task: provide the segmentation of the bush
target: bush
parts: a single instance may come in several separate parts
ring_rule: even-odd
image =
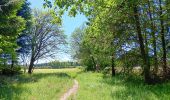
[[[86,71],[86,67],[80,66],[75,67],[83,71]]]
[[[19,66],[17,66],[13,68],[13,71],[17,73],[20,73],[21,71],[21,67]]]
[[[21,67],[19,66],[17,66],[12,68],[8,67],[3,67],[1,71],[1,74],[6,75],[12,75],[21,73]]]
[[[3,68],[0,64],[0,74],[2,74],[2,70]]]
[[[111,73],[111,69],[113,68],[110,67],[105,67],[103,71],[103,73],[104,75],[109,74]]]

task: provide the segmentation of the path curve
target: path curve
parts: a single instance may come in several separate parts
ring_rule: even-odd
[[[73,94],[77,94],[76,93],[78,89],[78,85],[79,87],[78,82],[77,80],[74,80],[74,84],[72,88],[67,91],[60,99],[61,100],[67,100],[67,98]]]

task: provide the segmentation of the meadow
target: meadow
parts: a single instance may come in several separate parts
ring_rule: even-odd
[[[35,69],[34,73],[31,75],[25,74],[17,75],[10,77],[5,76],[1,76],[0,95],[0,100],[59,100],[62,95],[70,88],[71,88],[74,83],[73,80],[76,79],[79,83],[79,87],[77,93],[69,98],[69,100],[169,100],[170,98],[170,83],[168,82],[161,84],[152,85],[148,85],[143,82],[142,78],[138,77],[122,78],[124,77],[120,75],[116,75],[118,76],[112,78],[111,76],[105,76],[101,73],[91,72],[84,72],[77,68],[72,68],[70,69]]]
[[[2,76],[0,77],[1,81],[0,88],[0,100],[58,100],[62,94],[70,88],[73,84],[72,78],[67,74],[68,70],[70,72],[74,71],[74,69],[63,69],[65,70],[59,69],[60,70],[56,69],[52,70],[53,69],[36,69],[32,75],[27,74],[16,75],[11,77],[9,76]]]
[[[0,0],[0,100],[75,100],[170,100],[170,0]],[[21,71],[23,67],[25,71]]]
[[[170,83],[168,82],[163,84],[149,85],[145,84],[141,78],[139,77],[123,78],[123,76],[119,75],[113,78],[109,76],[105,77],[103,74],[99,73],[88,72],[86,73],[80,73],[76,79],[78,80],[80,87],[76,96],[72,97],[73,98],[76,100],[170,100]],[[71,100],[71,98],[69,99]]]

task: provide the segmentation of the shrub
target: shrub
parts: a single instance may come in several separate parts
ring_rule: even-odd
[[[12,68],[10,67],[3,67],[1,71],[1,74],[6,75],[12,75],[21,73],[21,67],[20,66],[16,66]]]
[[[111,69],[113,68],[110,67],[105,67],[103,71],[102,71],[104,75],[109,74],[111,73]]]

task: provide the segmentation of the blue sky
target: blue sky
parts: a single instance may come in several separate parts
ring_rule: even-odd
[[[87,18],[83,15],[79,14],[75,17],[69,17],[67,13],[67,11],[63,16],[62,18],[63,22],[62,29],[63,29],[65,34],[67,35],[69,41],[71,33],[75,30],[74,29],[82,25],[83,23],[83,22],[87,21]],[[44,0],[27,0],[31,3],[31,7],[32,9],[36,8],[44,10],[43,5]],[[71,58],[70,54],[68,54],[62,53],[61,55],[60,53],[56,59],[59,60],[66,61],[71,60]],[[43,60],[39,61],[42,62],[47,62],[49,61]]]

